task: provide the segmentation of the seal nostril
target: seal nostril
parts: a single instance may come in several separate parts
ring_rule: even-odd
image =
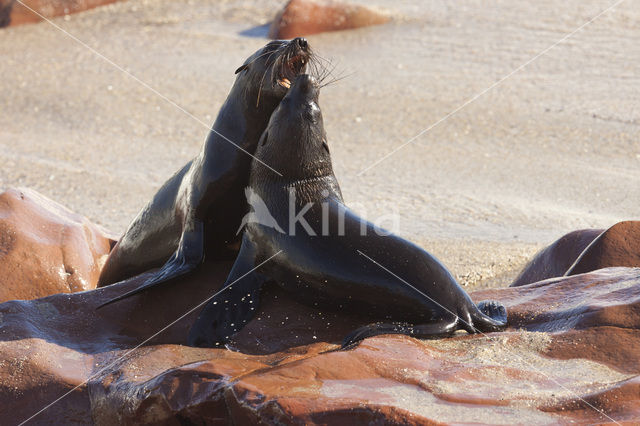
[[[308,43],[305,37],[299,37],[295,39],[295,40],[300,48],[305,49],[308,47]]]

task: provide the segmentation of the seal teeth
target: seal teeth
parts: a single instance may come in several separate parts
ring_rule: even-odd
[[[290,80],[288,78],[284,77],[279,80],[278,81],[279,84],[284,87],[288,89],[290,88],[291,84]]]

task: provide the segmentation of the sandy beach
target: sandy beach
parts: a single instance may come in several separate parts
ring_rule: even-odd
[[[621,220],[639,219],[640,181],[640,25],[640,10],[633,0],[624,1],[560,43],[554,45],[611,5],[612,1],[523,2],[433,2],[379,0],[368,2],[394,15],[391,24],[307,37],[316,51],[336,65],[336,75],[346,77],[324,89],[320,100],[336,172],[347,202],[371,219],[392,213],[399,216],[399,233],[435,254],[470,288],[507,286],[534,252],[567,232],[582,228],[605,228]],[[144,0],[128,1],[53,20],[65,33],[46,22],[1,30],[0,47],[0,188],[29,186],[119,235],[164,181],[197,153],[214,119],[234,79],[233,71],[266,41],[266,27],[283,1]],[[150,86],[146,87],[118,67]]]

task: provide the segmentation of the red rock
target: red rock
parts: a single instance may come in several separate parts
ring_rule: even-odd
[[[603,268],[618,266],[636,267],[640,267],[640,221],[624,221],[616,224],[597,237],[582,253],[573,265],[566,271],[566,275],[574,275]]]
[[[368,26],[384,24],[391,19],[388,15],[360,5],[356,5],[330,0],[290,0],[286,5],[276,16],[269,30],[269,37],[276,39],[288,39],[300,36],[324,32],[352,29]]]
[[[589,244],[599,235],[604,231],[601,229],[585,229],[571,232],[570,232],[536,254],[533,259],[529,262],[510,286],[513,287],[532,283],[550,278],[563,276]]]
[[[58,204],[31,190],[25,189],[18,190],[12,189],[0,194],[0,302],[15,299],[32,299],[63,292],[74,292],[95,288],[102,263],[108,254],[113,241],[109,239],[105,232],[80,215],[75,214]]]
[[[98,424],[169,423],[187,419],[195,423],[348,423],[423,424],[428,422],[461,423],[482,419],[483,423],[601,422],[607,419],[582,402],[582,398],[618,421],[640,421],[640,361],[637,348],[640,343],[640,270],[628,268],[616,268],[514,288],[472,293],[474,300],[493,298],[505,301],[514,322],[509,331],[482,336],[461,335],[450,339],[423,341],[403,336],[384,336],[368,339],[354,350],[328,353],[343,336],[342,330],[325,327],[314,312],[274,289],[267,291],[259,317],[236,337],[237,350],[189,348],[181,345],[192,316],[149,345],[131,350],[125,361],[112,365],[119,357],[172,320],[189,305],[188,298],[165,300],[203,288],[212,275],[204,274],[185,287],[159,290],[165,293],[132,301],[94,313],[95,305],[140,283],[128,282],[93,291],[26,302],[9,302],[1,305],[0,356],[5,362],[0,369],[0,404],[10,409],[11,419],[24,419],[74,386],[82,385],[71,395],[40,414],[39,421],[85,422],[90,418]],[[256,340],[267,341],[279,335],[286,340],[295,334],[304,345],[256,355]],[[292,312],[297,312],[293,323],[279,321]],[[337,315],[336,324],[354,320]]]
[[[192,348],[181,345],[199,309],[191,309],[219,289],[231,265],[227,263],[209,263],[190,278],[97,310],[96,305],[140,285],[145,276],[91,291],[71,294],[58,294],[37,300],[5,302],[0,307],[0,424],[15,424],[38,413],[34,423],[95,424],[246,424],[263,423],[356,424],[507,423],[529,424],[628,422],[640,422],[640,272],[638,268],[610,268],[576,276],[556,278],[519,287],[478,291],[470,295],[474,300],[495,299],[504,302],[509,311],[509,328],[504,332],[485,335],[460,334],[444,340],[420,340],[402,336],[379,336],[368,339],[350,351],[332,351],[348,330],[371,319],[348,314],[323,312],[298,304],[294,297],[270,286],[263,291],[259,314],[234,338],[233,350]],[[37,413],[70,390],[69,395]]]
[[[616,224],[607,230],[593,229],[588,229],[571,232],[536,254],[532,260],[523,270],[510,286],[512,287],[519,286],[558,276],[580,274],[604,268],[620,266],[631,267],[640,267],[640,221],[624,221]]]
[[[0,0],[0,27],[11,25],[13,26],[28,23],[34,23],[42,20],[38,13],[46,18],[49,18],[81,12],[95,7],[112,3],[119,0],[21,0],[24,5],[13,0]],[[38,14],[31,11],[35,10]]]

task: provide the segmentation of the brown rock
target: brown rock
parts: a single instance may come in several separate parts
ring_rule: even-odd
[[[510,286],[515,287],[555,277],[566,275],[574,275],[609,267],[623,266],[630,267],[640,267],[640,221],[624,221],[616,224],[607,230],[595,229],[588,229],[576,231],[567,234],[536,254],[532,260],[523,270]]]
[[[82,291],[95,288],[102,263],[108,254],[113,241],[99,228],[80,215],[75,214],[58,204],[31,190],[25,189],[12,189],[0,194],[0,302],[15,299],[33,299],[57,293]]]
[[[116,2],[117,0],[21,0],[24,5],[13,0],[0,0],[0,27],[11,25],[19,25],[27,23],[34,23],[43,20],[38,14],[46,18],[49,18],[81,12],[95,7]]]
[[[276,16],[269,30],[269,37],[276,39],[287,39],[317,33],[350,29],[383,24],[390,20],[389,16],[360,5],[354,5],[332,0],[290,0],[286,5]]]
[[[294,423],[367,424],[492,423],[527,424],[629,422],[640,422],[640,268],[610,268],[571,277],[561,277],[520,287],[478,291],[471,294],[473,300],[494,299],[503,301],[508,308],[510,328],[504,332],[485,335],[461,334],[442,340],[420,340],[402,336],[380,336],[368,339],[350,351],[333,351],[346,331],[371,320],[365,317],[317,310],[298,304],[294,297],[270,286],[263,290],[258,315],[237,335],[229,349],[204,349],[181,346],[202,302],[220,287],[231,265],[227,263],[208,263],[190,278],[97,310],[98,304],[140,285],[145,276],[91,291],[71,294],[58,294],[32,301],[12,301],[0,304],[0,424],[14,424],[34,416],[34,423],[95,424],[253,424]]]
[[[590,243],[599,235],[604,231],[601,229],[584,229],[570,232],[536,254],[510,286],[513,287],[524,285],[554,277],[563,276],[566,272]]]
[[[619,266],[636,267],[640,267],[640,221],[624,221],[616,224],[597,237],[582,253],[572,266],[566,271],[566,275],[575,275],[603,268]]]
[[[402,336],[382,336],[366,340],[354,350],[331,352],[342,337],[344,325],[355,318],[330,313],[335,330],[326,324],[328,315],[297,304],[292,298],[273,289],[266,290],[258,317],[236,337],[235,350],[190,348],[180,345],[196,312],[141,348],[136,346],[197,302],[184,295],[198,293],[216,274],[204,274],[190,282],[159,290],[165,294],[152,295],[94,312],[95,305],[140,283],[128,282],[79,294],[52,296],[31,302],[10,302],[0,305],[2,324],[0,331],[0,405],[9,409],[0,422],[27,418],[74,386],[80,386],[67,397],[40,414],[39,421],[86,422],[88,418],[99,424],[139,424],[186,421],[197,423],[343,423],[423,424],[428,422],[463,423],[481,419],[483,423],[518,423],[601,422],[609,419],[583,402],[587,402],[617,421],[640,421],[640,360],[637,349],[640,339],[640,269],[617,268],[515,288],[482,291],[471,295],[475,300],[494,298],[505,301],[514,323],[508,331],[484,336],[461,335],[448,339],[423,341]],[[262,349],[280,335],[290,345],[296,337],[303,344],[269,353]],[[220,265],[216,280],[220,283],[228,266]]]

